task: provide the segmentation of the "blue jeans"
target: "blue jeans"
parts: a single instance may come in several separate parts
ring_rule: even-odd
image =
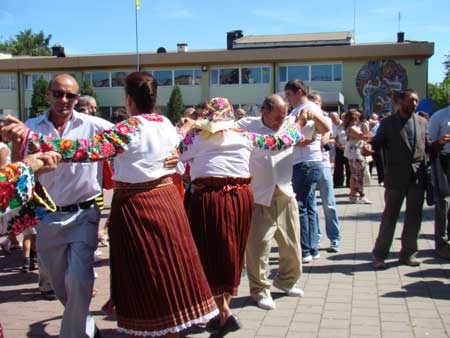
[[[326,227],[326,233],[328,238],[332,243],[333,241],[339,246],[340,236],[340,226],[336,208],[336,204],[333,186],[333,179],[330,167],[323,167],[323,174],[319,180],[318,185],[320,192],[325,219]],[[320,232],[320,226],[319,228],[319,234]]]
[[[297,201],[299,208],[301,232],[301,244],[303,257],[305,257],[318,254],[318,235],[317,212],[317,208],[315,194],[315,189],[318,182],[322,175],[323,166],[321,161],[319,162],[304,162],[294,165],[292,182]]]

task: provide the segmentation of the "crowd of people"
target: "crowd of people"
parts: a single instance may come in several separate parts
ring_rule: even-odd
[[[118,330],[133,336],[174,336],[193,325],[202,325],[216,338],[241,329],[241,323],[229,306],[238,289],[244,265],[247,269],[251,296],[259,307],[268,310],[277,308],[270,292],[271,285],[292,297],[304,297],[304,292],[298,285],[303,265],[320,258],[319,247],[322,235],[316,201],[316,189],[322,201],[329,252],[339,253],[342,238],[333,188],[349,186],[349,203],[371,204],[363,189],[370,178],[370,168],[376,166],[378,183],[385,186],[385,207],[373,253],[373,268],[385,268],[401,206],[406,197],[406,214],[399,262],[417,267],[417,239],[420,228],[428,161],[432,163],[435,183],[436,225],[436,254],[450,260],[448,213],[450,197],[449,178],[450,107],[432,116],[428,128],[426,119],[416,114],[419,94],[409,89],[399,94],[395,111],[380,121],[378,115],[372,114],[368,121],[361,111],[352,108],[342,114],[323,111],[320,93],[311,93],[301,80],[287,81],[284,90],[285,98],[274,93],[263,100],[260,117],[246,117],[243,109],[234,110],[230,99],[218,97],[186,110],[184,116],[175,126],[156,110],[157,82],[149,73],[135,72],[125,78],[125,111],[118,111],[112,123],[95,116],[95,98],[79,95],[77,81],[69,74],[59,74],[52,79],[47,90],[50,107],[47,112],[24,123],[10,116],[0,125],[2,138],[11,143],[10,149],[0,142],[1,232],[9,235],[1,244],[5,252],[20,246],[16,236],[23,232],[24,272],[39,268],[39,287],[46,299],[58,298],[64,306],[60,337],[101,337],[89,310],[94,282],[93,262],[99,241],[106,243],[105,235],[99,228],[101,197],[108,178],[105,169],[112,160],[114,192],[107,228],[109,240],[111,277],[111,305],[116,311]],[[273,283],[268,277],[272,239],[278,243],[280,264]]]

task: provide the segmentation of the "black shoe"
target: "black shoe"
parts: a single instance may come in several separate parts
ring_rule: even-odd
[[[212,332],[218,330],[220,327],[220,318],[221,317],[217,316],[206,323],[205,328],[208,332]]]
[[[54,291],[52,290],[48,291],[41,291],[41,295],[43,299],[50,301],[58,300],[57,299],[57,297]]]
[[[100,338],[102,337],[100,333],[100,331],[96,325],[95,327],[95,333],[93,338]]]
[[[38,264],[37,255],[36,251],[32,250],[30,250],[30,266],[29,271],[33,271],[37,269]]]
[[[31,262],[30,261],[30,257],[29,259],[28,257],[24,259],[24,262],[22,267],[20,271],[23,273],[25,273],[29,271],[30,270],[30,266]]]
[[[228,317],[224,325],[222,326],[217,330],[212,333],[209,338],[219,338],[223,337],[227,334],[238,330],[242,328],[242,326],[239,320],[236,315],[230,315],[232,316]]]

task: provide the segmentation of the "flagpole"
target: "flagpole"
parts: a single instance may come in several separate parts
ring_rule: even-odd
[[[140,69],[139,49],[138,36],[138,3],[136,0],[135,13],[135,26],[136,44],[136,70],[139,71]]]

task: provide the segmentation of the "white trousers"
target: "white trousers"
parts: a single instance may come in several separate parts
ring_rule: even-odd
[[[97,237],[100,214],[96,206],[73,213],[67,213],[57,212],[48,214],[37,227],[37,249],[42,263],[49,276],[56,295],[65,307],[60,330],[60,338],[73,338],[94,337],[95,325],[93,318],[89,316],[89,310],[94,282],[93,263],[94,252],[97,247]]]

